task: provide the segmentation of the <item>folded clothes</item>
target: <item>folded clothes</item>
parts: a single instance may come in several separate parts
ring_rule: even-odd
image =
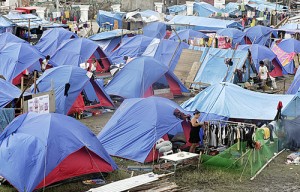
[[[299,164],[300,162],[300,152],[294,152],[296,153],[291,153],[291,154],[287,156],[287,159],[286,164]]]

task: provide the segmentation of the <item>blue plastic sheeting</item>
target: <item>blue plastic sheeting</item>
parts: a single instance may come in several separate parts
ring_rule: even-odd
[[[28,43],[28,42],[16,36],[9,32],[5,32],[7,33],[2,33],[0,36],[0,49],[4,48],[4,46],[5,46],[9,43]]]
[[[217,115],[230,118],[247,119],[268,120],[272,120],[275,118],[277,111],[277,106],[279,101],[282,101],[284,107],[293,99],[293,95],[283,95],[267,94],[250,91],[242,88],[236,85],[229,83],[218,83],[209,87],[202,91],[194,97],[188,100],[181,105],[186,111],[193,111],[197,110],[204,113]]]
[[[184,112],[179,105],[165,98],[155,97],[150,97],[148,98],[142,98],[126,99],[117,110],[97,137],[110,155],[116,156],[136,161],[143,163],[153,148],[156,141],[172,130],[175,129],[183,131],[181,124],[182,120],[175,117],[173,113],[176,108]]]
[[[195,82],[199,82],[211,84],[211,85],[217,83],[224,81],[227,82],[234,82],[235,69],[242,69],[246,62],[248,55],[248,51],[240,50],[223,49],[213,48],[190,47],[190,49],[199,50],[203,51],[202,57],[201,55],[200,62],[202,63],[200,68],[194,80]],[[228,68],[225,63],[225,59],[227,59],[232,57],[233,65]]]
[[[178,13],[186,11],[187,7],[186,5],[174,5],[169,7],[168,6],[169,13]]]
[[[155,53],[154,58],[156,59],[168,67],[169,67],[170,71],[174,71],[175,68],[177,64],[183,49],[186,49],[190,46],[186,43],[182,42],[176,42],[168,40],[161,40],[159,44]]]
[[[300,87],[300,70],[297,70],[296,74],[295,75],[294,79],[287,92],[287,94],[296,94],[298,91]]]
[[[210,4],[209,4],[205,2],[197,2],[199,3],[194,3],[193,8],[195,14],[196,12],[198,16],[203,17],[208,17],[213,14],[216,13],[221,13],[222,11],[216,8]]]
[[[269,59],[271,61],[276,58],[276,54],[270,49],[262,45],[257,44],[253,44],[251,45],[242,45],[238,46],[238,49],[241,50],[250,50],[252,58],[252,60],[255,66],[257,71],[259,71],[259,66],[260,68],[259,62],[264,60],[265,59]]]
[[[154,22],[152,23],[151,23],[147,25],[143,28],[143,35],[148,37],[162,39],[165,37],[166,33],[166,24],[161,22]]]
[[[269,42],[271,37],[271,33],[272,33],[274,29],[271,29],[273,28],[257,25],[259,26],[256,26],[249,28],[245,30],[246,36],[247,37],[250,39],[253,44],[267,45]]]
[[[21,74],[24,70],[29,69],[29,71],[37,70],[40,71],[40,64],[39,59],[44,57],[43,56],[34,46],[33,46],[27,43],[10,43],[0,50],[0,73],[4,76],[7,81],[12,82],[14,78]]]
[[[222,9],[222,12],[231,14],[232,13],[238,11],[239,11],[239,4],[238,3],[230,2],[226,4],[224,9]]]
[[[196,38],[209,38],[208,36],[201,32],[190,29],[185,29],[177,31],[177,35],[174,31],[170,37],[169,40],[179,41],[178,37],[178,35],[181,40],[181,41],[186,40],[187,43],[188,41],[188,40]]]
[[[288,23],[284,25],[279,28],[279,29],[286,30],[300,30],[300,24],[294,23]]]
[[[172,20],[168,22],[168,24],[173,25],[180,25],[187,26],[187,25],[191,27],[195,30],[204,31],[216,31],[220,29],[230,28],[234,28],[241,29],[243,28],[241,24],[238,22],[231,20],[223,20],[219,19],[209,18],[194,16],[184,16],[176,15]]]
[[[5,162],[5,166],[1,166],[0,170],[0,174],[10,182],[17,190],[22,192],[33,191],[43,180],[45,174],[46,176],[50,173],[68,156],[84,147],[91,151],[108,163],[110,164],[113,169],[117,169],[117,166],[105,150],[95,135],[84,125],[78,121],[70,117],[59,114],[51,113],[47,114],[27,113],[18,117],[10,124],[0,136],[0,162]],[[102,169],[99,166],[99,171]]]
[[[252,0],[248,2],[255,2],[253,3],[248,3],[247,5],[253,8],[254,8],[259,11],[266,11],[266,10],[270,11],[275,10],[282,11],[284,10],[284,6],[279,4],[269,2],[265,1],[257,0]]]
[[[114,22],[117,21],[118,23],[118,28],[121,29],[122,27],[122,21],[123,13],[113,13],[100,10],[99,10],[96,21],[97,21],[98,25],[101,27],[103,27],[103,23],[104,24],[108,22],[110,24],[114,25]]]
[[[120,96],[124,98],[136,98],[143,97],[145,93],[150,87],[154,83],[160,79],[168,70],[168,67],[163,64],[155,59],[151,57],[139,57],[126,64],[122,70],[116,74],[116,75],[108,84],[105,88],[106,92],[110,95]]]
[[[291,53],[298,53],[296,54],[300,53],[300,41],[292,38],[288,38],[290,39],[285,39],[281,41],[278,45],[278,47],[280,47],[284,52]]]
[[[115,29],[115,30],[104,32],[103,32],[90,36],[89,39],[95,41],[105,40],[109,39],[113,39],[113,38],[122,36],[128,33],[130,31],[123,29]]]
[[[51,58],[51,60],[55,63],[54,66],[67,65],[80,66],[80,64],[86,62],[100,47],[94,42],[88,39],[82,38],[74,38],[76,39],[65,40],[58,48],[54,54]]]
[[[88,76],[86,74],[86,70],[76,67],[67,65],[65,66],[61,66],[46,70],[43,74],[37,81],[38,91],[42,93],[50,91],[53,89],[55,93],[55,97],[56,113],[67,114],[71,108],[74,102],[85,86],[89,80]],[[71,85],[68,91],[68,95],[65,95],[65,86],[68,82]],[[35,91],[34,90],[34,86],[31,86],[31,92]]]
[[[4,80],[1,77],[0,80],[0,108],[3,108],[9,103],[16,98],[19,98],[21,94],[21,90],[9,82]]]
[[[135,57],[141,56],[144,52],[153,39],[153,38],[148,37],[141,35],[136,35],[138,36],[124,38],[120,46],[114,51],[113,51],[111,55],[109,56],[113,63],[122,63],[124,62],[123,58],[125,57],[123,56],[128,56],[132,58]]]
[[[36,48],[42,52],[44,56],[51,55],[53,55],[57,49],[65,39],[66,40],[73,38],[78,38],[78,36],[74,33],[68,30],[61,28],[53,28],[55,29],[51,29],[44,31],[42,36],[39,41],[35,46]]]
[[[293,98],[284,109],[282,112],[283,117],[284,116],[296,118],[296,117],[300,116],[300,91],[296,91],[296,92]]]
[[[0,16],[0,27],[3,28],[4,27],[5,28],[15,26],[15,24],[9,20],[2,16]]]
[[[9,123],[12,122],[12,121],[15,117],[15,109],[13,108],[1,108],[0,111],[0,133],[4,130]]]
[[[226,29],[222,29],[217,31],[217,35],[222,36],[226,36],[232,38],[232,48],[235,48],[236,45],[243,44],[245,43],[244,39],[245,33],[237,29],[232,28],[228,28]]]
[[[113,102],[110,97],[105,91],[103,85],[103,79],[96,79],[93,81],[93,85],[92,83],[91,81],[88,81],[86,85],[85,83],[84,90],[85,95],[89,101],[94,102],[94,101],[98,102],[102,103],[101,102],[98,97],[95,89],[92,85],[97,86],[100,91],[109,102],[113,105]]]
[[[22,27],[29,27],[29,18],[30,20],[30,29],[34,29],[39,27],[40,26],[45,26],[49,27],[51,26],[55,27],[56,25],[53,24],[48,21],[42,19],[35,15],[31,14],[22,14],[11,12],[9,12],[9,14],[3,16],[13,22],[16,25]]]

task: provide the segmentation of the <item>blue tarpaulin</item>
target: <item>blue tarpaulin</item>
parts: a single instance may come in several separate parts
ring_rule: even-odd
[[[203,17],[208,17],[213,14],[216,13],[221,13],[222,11],[216,8],[212,5],[205,2],[196,2],[195,4],[194,2],[193,8],[194,14],[195,12],[198,16]]]
[[[4,80],[1,77],[0,80],[0,108],[3,108],[9,103],[16,98],[19,98],[21,94],[21,90],[9,82]]]
[[[41,70],[39,58],[43,58],[43,55],[33,46],[27,43],[10,43],[0,50],[0,74],[4,76],[7,81],[12,82],[14,78],[21,74],[24,70],[29,69],[29,71],[37,70],[39,71]]]
[[[151,23],[150,23],[144,27],[143,28],[143,35],[148,37],[162,39],[165,37],[166,33],[166,24],[161,22],[153,22]]]
[[[90,40],[97,41],[111,39],[122,36],[129,33],[130,31],[123,29],[115,29],[115,30],[103,32],[93,35],[89,37]]]
[[[233,83],[236,69],[242,69],[244,65],[249,68],[247,60],[248,56],[248,51],[240,50],[210,48],[190,47],[190,49],[198,50],[202,50],[203,53],[200,59],[201,66],[194,80],[196,82],[206,83],[211,85],[217,83],[224,81]],[[228,68],[226,64],[225,65],[225,60],[231,58],[234,64]],[[245,74],[245,78],[249,77],[249,74]]]
[[[245,30],[246,35],[244,36],[248,37],[253,44],[268,45],[269,42],[271,37],[271,33],[272,33],[274,29],[271,29],[273,28],[257,25],[259,26],[256,26],[249,28]]]
[[[88,76],[86,74],[86,70],[76,67],[68,65],[63,65],[65,66],[61,66],[46,70],[43,74],[37,81],[38,91],[42,93],[51,91],[53,87],[55,93],[55,97],[56,113],[67,114],[71,108],[74,102],[83,89],[86,84],[89,80]],[[71,84],[69,90],[65,93],[66,85],[67,83]],[[35,91],[34,90],[34,86],[31,86],[31,92]]]
[[[282,112],[283,117],[284,116],[291,117],[295,118],[300,116],[300,91],[298,90],[293,94],[295,94],[293,98],[287,105]],[[292,93],[293,92],[289,93],[292,94]],[[299,89],[299,86],[298,87]]]
[[[102,24],[107,24],[107,23],[112,25],[113,26],[116,21],[118,24],[118,28],[121,29],[122,27],[122,21],[123,13],[116,13],[108,12],[100,10],[99,10],[96,21],[97,21],[97,22],[100,27],[101,28],[105,26]]]
[[[204,113],[217,115],[230,118],[245,119],[272,120],[275,118],[277,111],[277,106],[279,101],[283,102],[283,106],[286,106],[292,99],[294,95],[280,95],[260,93],[247,90],[240,87],[236,85],[229,83],[216,83],[197,94],[196,96],[188,100],[181,105],[186,111],[193,111],[197,110]]]
[[[298,91],[300,87],[300,70],[297,70],[296,75],[295,73],[294,79],[287,92],[287,94],[296,94]]]
[[[71,155],[83,148],[85,152],[81,155],[88,157],[81,159],[77,156],[75,165],[69,166],[65,166],[61,169],[57,170],[54,179],[52,175],[51,181],[46,180],[44,184],[50,184],[54,182],[85,174],[93,173],[94,167],[92,166],[97,166],[97,172],[110,172],[118,167],[105,150],[95,135],[84,125],[73,118],[59,114],[51,113],[45,114],[31,113],[27,113],[17,117],[14,121],[9,124],[5,130],[0,136],[0,162],[5,162],[5,166],[0,166],[0,175],[7,179],[19,192],[26,192],[33,191],[40,183],[42,188],[45,176],[49,176],[57,167]],[[88,167],[84,160],[91,161],[93,165]],[[93,158],[91,153],[95,154]]]
[[[169,13],[175,13],[173,14],[182,12],[186,11],[187,8],[186,5],[175,5],[168,7]]]
[[[300,41],[292,38],[288,38],[290,39],[285,39],[281,41],[278,45],[278,47],[280,47],[284,52],[291,53],[298,53],[296,54],[300,53]]]
[[[178,37],[178,35],[181,41],[185,40],[187,44],[188,42],[188,40],[196,38],[209,38],[208,36],[201,32],[190,29],[182,29],[184,30],[180,30],[175,33],[176,32],[173,32],[169,39],[170,40],[179,41]]]
[[[223,20],[219,19],[209,18],[194,16],[186,16],[176,15],[172,20],[168,22],[168,24],[173,25],[183,26],[187,26],[195,30],[204,31],[216,31],[220,29],[230,28],[234,28],[241,29],[243,28],[240,22],[235,21],[231,20]]]
[[[181,124],[182,120],[178,119],[173,114],[174,110],[177,109],[184,111],[175,103],[167,99],[158,97],[150,97],[148,98],[140,98],[126,99],[117,110],[102,130],[97,137],[110,155],[116,156],[136,161],[143,163],[155,145],[155,142],[169,132],[175,129],[183,131]]]
[[[16,36],[9,32],[7,32],[0,35],[0,49],[4,48],[4,46],[8,45],[10,43],[28,43],[28,42]]]
[[[232,48],[234,48],[237,46],[235,45],[244,44],[245,41],[244,40],[245,33],[240,30],[232,28],[228,28],[226,29],[221,29],[217,31],[217,35],[222,36],[224,36],[232,38]]]
[[[57,49],[65,39],[66,40],[73,38],[78,38],[78,36],[74,33],[70,31],[63,28],[53,28],[55,29],[51,29],[44,31],[42,36],[39,41],[35,46],[36,48],[42,52],[44,56],[51,55],[53,55]]]

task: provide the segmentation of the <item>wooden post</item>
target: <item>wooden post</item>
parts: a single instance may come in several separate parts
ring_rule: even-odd
[[[30,42],[30,18],[28,21],[28,42]]]
[[[34,94],[36,94],[37,87],[36,82],[37,71],[34,71]]]
[[[24,110],[23,111],[24,107],[23,106],[24,102],[24,98],[22,94],[20,109],[21,107],[21,112],[20,113],[22,114]],[[21,91],[23,94],[24,84],[24,77],[21,77]]]
[[[283,94],[285,94],[286,84],[286,79],[284,79]]]

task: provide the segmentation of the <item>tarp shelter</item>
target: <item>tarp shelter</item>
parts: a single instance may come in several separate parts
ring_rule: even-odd
[[[160,13],[157,12],[152,10],[144,10],[146,11],[139,12],[133,11],[135,12],[130,12],[126,13],[125,17],[125,21],[130,22],[140,22],[149,23],[151,22],[160,21],[161,19]]]
[[[247,43],[249,43],[252,44],[269,45],[268,44],[270,41],[271,35],[274,29],[273,29],[269,27],[257,25],[258,26],[251,27],[245,30],[245,37],[247,38],[251,41]],[[246,38],[246,43],[247,41],[247,39]]]
[[[227,82],[234,83],[235,77],[235,70],[242,70],[244,65],[246,67],[244,75],[242,81],[247,81],[250,75],[248,69],[250,66],[248,59],[248,51],[241,50],[223,49],[205,47],[192,47],[191,45],[190,49],[202,51],[203,52],[200,60],[201,66],[193,82],[198,82],[211,85],[217,83],[224,81]],[[225,63],[225,59],[232,59],[233,65],[228,67]]]
[[[293,99],[289,102],[282,112],[282,115],[289,118],[295,118],[299,116],[300,116],[300,91],[298,90],[294,93],[288,93],[290,94],[294,94],[294,95]]]
[[[252,60],[255,66],[257,73],[259,70],[260,65],[259,62],[265,60],[263,59],[268,59],[271,61],[272,61],[276,58],[276,54],[270,49],[265,46],[257,44],[254,44],[250,45],[242,45],[238,46],[238,49],[241,50],[249,50],[251,53]],[[280,69],[278,69],[279,71],[281,68],[281,66],[278,66],[278,63],[277,65]]]
[[[11,32],[13,31],[13,26],[14,28],[15,24],[6,18],[2,16],[0,16],[0,33]]]
[[[239,22],[231,20],[223,20],[219,19],[209,18],[194,16],[186,16],[176,15],[172,20],[167,23],[170,25],[175,25],[177,29],[184,28],[190,28],[199,31],[216,31],[220,29],[230,28],[234,28],[241,29],[243,28],[241,24]]]
[[[295,73],[294,79],[287,92],[287,94],[296,94],[298,91],[300,87],[300,70],[297,70],[296,75]]]
[[[150,96],[154,94],[153,91],[156,89],[160,89],[169,88],[173,95],[182,95],[182,92],[186,92],[188,91],[181,83],[172,72],[168,72],[168,67],[163,64],[157,60],[151,57],[140,57],[134,59],[124,66],[124,68],[119,72],[116,75],[107,85],[105,88],[106,92],[110,95],[119,96],[125,98],[137,98]]]
[[[207,88],[199,93],[194,97],[188,100],[181,105],[182,108],[187,111],[193,111],[197,110],[203,113],[217,115],[230,118],[242,119],[271,120],[275,118],[277,111],[277,106],[279,101],[282,101],[284,108],[292,99],[294,95],[282,95],[268,94],[250,91],[242,88],[236,85],[229,83],[223,83],[217,83]]]
[[[97,62],[96,71],[108,71],[110,66],[110,63],[108,58],[107,57],[98,45],[94,42],[88,39],[84,38],[74,38],[76,39],[65,40],[58,48],[54,54],[51,58],[51,59],[55,64],[54,66],[68,65],[77,66],[79,67],[81,63],[90,62],[91,57],[92,58],[96,58]],[[101,62],[102,64],[104,68],[101,67]]]
[[[245,33],[240,30],[232,28],[229,28],[225,29],[221,29],[216,32],[217,35],[220,36],[228,37],[232,39],[232,48],[235,48],[237,45],[244,44],[245,41],[244,40]]]
[[[281,41],[278,45],[278,47],[279,47],[284,51],[288,53],[298,53],[296,54],[300,53],[300,41],[293,38],[288,38],[290,39],[285,39]]]
[[[9,32],[7,32],[0,35],[0,49],[4,48],[8,43],[28,43],[28,42],[16,36]]]
[[[178,109],[184,112],[177,104],[167,99],[159,97],[150,97],[148,98],[140,98],[126,99],[117,110],[102,130],[97,137],[110,155],[125,158],[143,163],[155,160],[157,158],[157,154],[153,153],[153,148],[157,140],[164,137],[167,133],[172,132],[174,136],[177,132],[184,132],[184,133],[188,141],[189,135],[189,130],[183,130],[182,121],[173,115],[174,110]]]
[[[201,32],[190,29],[182,29],[184,30],[180,30],[175,33],[176,32],[173,32],[169,39],[170,40],[179,41],[179,39],[180,38],[181,41],[185,40],[187,44],[189,40],[192,40],[196,38],[209,38],[208,36]],[[179,36],[179,38],[177,37]]]
[[[43,55],[33,46],[27,43],[10,43],[0,50],[0,75],[3,75],[7,81],[12,82],[14,78],[21,74],[24,70],[29,69],[29,71],[37,70],[39,71],[41,70],[40,63],[39,59],[43,58]]]
[[[105,40],[123,36],[127,34],[131,34],[132,32],[128,30],[124,29],[114,29],[116,30],[101,32],[102,33],[98,33],[89,37],[90,40],[97,41]]]
[[[193,10],[196,15],[202,17],[208,17],[212,15],[212,14],[219,13],[223,12],[212,5],[205,2],[195,2],[193,6]]]
[[[153,39],[154,38],[147,37],[143,35],[136,35],[138,36],[124,38],[122,42],[118,48],[112,52],[110,56],[109,56],[111,60],[114,64],[123,63],[124,63],[124,56],[127,56],[132,58],[135,57],[141,56],[144,52]]]
[[[143,27],[143,35],[148,37],[162,39],[165,37],[166,33],[166,28],[167,28],[165,23],[159,22],[153,22]]]
[[[42,36],[38,42],[35,46],[36,48],[42,52],[44,56],[50,55],[50,56],[54,54],[57,49],[65,39],[66,40],[73,38],[78,38],[78,36],[74,33],[70,31],[63,28],[52,28],[54,29],[49,29],[45,31],[44,31]]]
[[[0,161],[5,162],[5,166],[0,166],[0,174],[6,179],[20,192],[26,192],[45,187],[53,183],[74,177],[92,173],[107,172],[111,172],[117,168],[117,166],[105,150],[95,135],[84,125],[78,121],[70,117],[59,114],[51,113],[45,114],[27,113],[18,117],[11,122],[0,136]]]
[[[21,94],[21,90],[20,89],[9,82],[4,80],[1,77],[0,79],[0,108],[3,108],[12,101],[17,98],[19,98]]]
[[[89,78],[86,73],[86,70],[76,67],[66,65],[68,66],[61,66],[46,70],[42,76],[37,80],[37,89],[40,93],[51,91],[53,88],[55,96],[56,113],[64,114],[68,114],[71,110],[73,111],[79,110],[83,111],[85,106],[84,107],[83,99],[80,94],[85,88],[90,90],[87,86],[94,86],[94,92],[88,91],[88,98],[95,98],[97,97],[100,102],[100,106],[113,106],[111,101],[100,87],[97,88]],[[32,94],[34,91],[34,85],[32,85],[31,90]],[[90,82],[93,85],[89,85]]]
[[[114,26],[116,30],[117,29],[121,29],[122,27],[122,21],[123,13],[115,12],[116,13],[110,12],[99,10],[98,15],[97,13],[97,18],[96,20],[100,28],[104,28],[106,27],[104,25],[108,24]]]
[[[171,6],[167,8],[170,14],[175,14],[182,15],[179,13],[185,13],[187,8],[187,6],[185,5],[174,5],[172,6]]]
[[[294,74],[295,72],[295,66],[294,59],[298,60],[298,57],[295,52],[291,52],[291,53],[286,52],[279,47],[279,46],[274,43],[271,48],[273,52],[277,55],[277,58],[280,63],[285,74],[289,73],[290,74]],[[298,63],[297,61],[298,65],[299,65],[299,60]],[[289,46],[294,46],[292,45],[291,45]],[[287,47],[286,49],[288,49]]]
[[[237,15],[240,16],[242,15],[242,12],[240,10],[240,6],[243,6],[238,3],[232,2],[230,2],[226,4],[224,9],[221,9],[222,12],[225,13],[229,14],[230,17],[237,17]]]
[[[285,32],[292,33],[299,33],[300,31],[300,24],[296,23],[288,23],[280,27],[279,28],[278,30],[287,31]]]

